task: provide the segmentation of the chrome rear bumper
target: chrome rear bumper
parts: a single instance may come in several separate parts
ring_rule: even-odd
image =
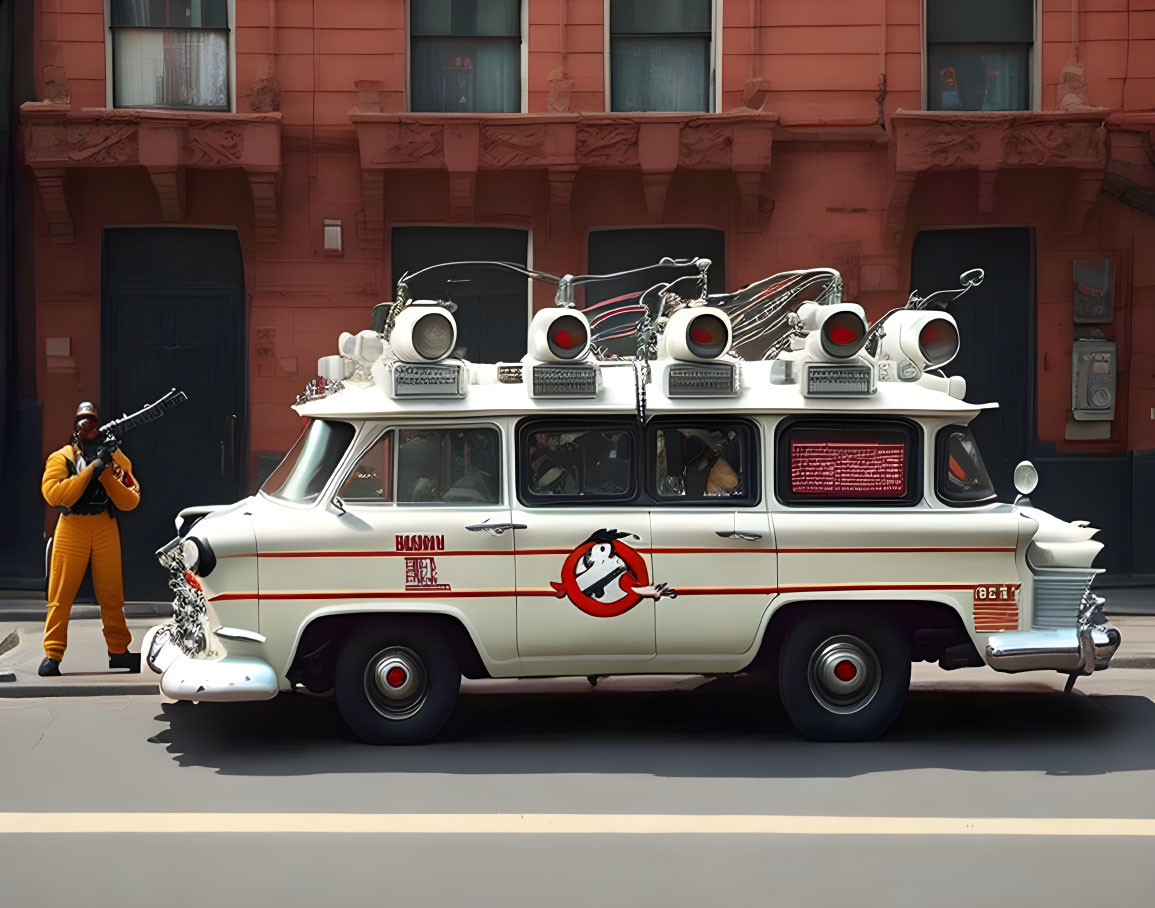
[[[1014,672],[1051,669],[1070,674],[1088,675],[1108,667],[1121,642],[1121,634],[1106,618],[1102,610],[1103,598],[1088,594],[1078,618],[1078,626],[1072,628],[1011,631],[990,635],[986,649],[986,661],[990,667],[1003,672]]]

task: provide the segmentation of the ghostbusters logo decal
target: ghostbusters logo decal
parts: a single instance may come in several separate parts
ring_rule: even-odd
[[[613,529],[599,529],[570,553],[563,563],[560,582],[550,581],[557,598],[567,597],[580,610],[594,617],[616,617],[628,611],[643,599],[676,598],[678,592],[664,584],[651,585],[644,557],[622,540],[638,536]]]

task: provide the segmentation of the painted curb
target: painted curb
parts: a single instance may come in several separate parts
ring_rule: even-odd
[[[159,682],[125,682],[112,684],[67,682],[61,683],[17,683],[0,686],[0,699],[80,697],[160,695]]]

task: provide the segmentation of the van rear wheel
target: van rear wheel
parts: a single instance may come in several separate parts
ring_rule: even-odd
[[[844,613],[808,616],[800,620],[784,639],[779,660],[779,688],[782,705],[797,730],[806,737],[818,741],[863,741],[876,739],[895,721],[905,701],[910,681],[909,643],[900,629],[876,617],[872,619]]]
[[[363,740],[372,744],[415,744],[425,742],[441,731],[450,718],[458,697],[461,675],[449,644],[435,631],[406,623],[385,625],[351,636],[338,658],[335,670],[334,691],[339,710],[350,729]]]

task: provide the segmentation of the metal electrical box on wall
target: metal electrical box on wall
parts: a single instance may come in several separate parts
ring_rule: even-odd
[[[1115,413],[1117,360],[1115,342],[1077,339],[1073,342],[1072,357],[1072,407],[1074,419],[1082,421],[1114,420]]]
[[[1076,259],[1073,263],[1074,292],[1073,297],[1073,320],[1075,324],[1108,324],[1112,323],[1111,263],[1110,259]]]

